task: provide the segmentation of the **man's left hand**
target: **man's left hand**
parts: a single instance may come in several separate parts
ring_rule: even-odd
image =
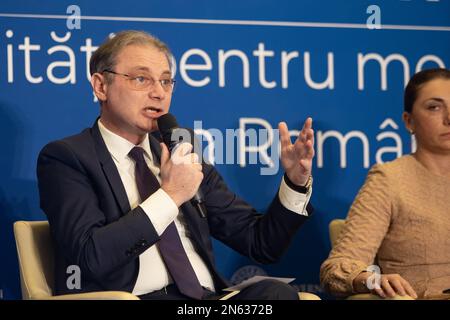
[[[285,122],[281,122],[278,127],[280,132],[281,150],[281,163],[288,177],[294,185],[305,186],[311,173],[312,165],[312,160],[315,154],[314,147],[314,132],[312,128],[312,118],[308,117],[306,120],[301,131],[293,145],[291,141],[287,125]]]

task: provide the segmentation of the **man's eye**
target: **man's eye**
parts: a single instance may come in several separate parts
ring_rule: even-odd
[[[172,81],[170,80],[172,79],[161,79],[160,81],[162,86],[166,86],[170,85]]]
[[[439,110],[440,106],[438,105],[429,105],[428,108],[430,110]]]
[[[145,83],[145,82],[149,79],[143,76],[138,76],[134,78],[136,82],[137,82],[141,84]]]

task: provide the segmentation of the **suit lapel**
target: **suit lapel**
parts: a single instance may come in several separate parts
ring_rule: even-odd
[[[104,173],[107,179],[122,213],[125,214],[131,210],[126,192],[116,166],[106,146],[102,137],[97,123],[98,118],[91,130],[92,135],[100,162]]]
[[[131,210],[126,192],[116,166],[104,142],[96,121],[92,129],[92,134],[100,162],[103,170],[121,210],[125,214]],[[203,249],[206,242],[207,244],[209,234],[208,230],[204,230],[206,221],[200,217],[195,208],[188,201],[181,206],[182,211],[193,238]],[[161,149],[159,142],[154,135],[150,134],[149,139],[150,146],[155,164],[160,165]]]
[[[131,210],[126,192],[116,166],[104,142],[96,121],[92,129],[92,135],[96,148],[100,163],[118,204],[124,215]],[[189,231],[194,242],[205,254],[207,250],[206,247],[209,242],[209,232],[206,219],[200,217],[196,209],[192,206],[190,202],[186,202],[181,207]],[[150,146],[155,164],[160,165],[161,149],[158,139],[150,133],[149,138]]]

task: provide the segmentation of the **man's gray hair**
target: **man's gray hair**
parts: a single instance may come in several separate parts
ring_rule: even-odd
[[[118,32],[114,37],[113,37],[106,40],[93,54],[90,60],[90,72],[91,76],[95,73],[101,73],[106,70],[113,70],[116,64],[116,59],[119,52],[128,45],[149,45],[154,47],[164,53],[168,61],[171,72],[172,70],[172,54],[167,45],[156,37],[143,31],[129,30]],[[107,82],[111,79],[107,77]]]

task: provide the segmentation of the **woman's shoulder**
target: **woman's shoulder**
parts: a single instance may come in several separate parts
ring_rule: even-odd
[[[370,174],[380,173],[387,176],[393,176],[391,175],[398,176],[407,173],[414,169],[416,165],[416,161],[414,157],[408,154],[400,157],[394,160],[380,164],[376,164],[370,169]]]

